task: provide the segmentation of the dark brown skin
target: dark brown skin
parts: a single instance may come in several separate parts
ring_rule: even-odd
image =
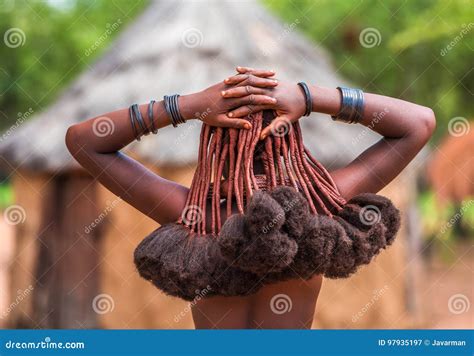
[[[70,126],[66,136],[66,144],[71,153],[79,163],[111,191],[145,214],[161,224],[177,221],[185,205],[188,188],[177,183],[162,178],[119,151],[135,139],[126,108]],[[373,94],[365,93],[365,107],[362,124],[382,135],[381,140],[369,148],[347,166],[330,172],[342,195],[346,199],[363,192],[377,192],[393,180],[415,156],[431,137],[435,127],[435,117],[431,109],[401,100]],[[252,112],[267,109],[274,109],[278,115],[270,127],[262,132],[262,136],[269,135],[276,126],[300,119],[306,109],[302,90],[294,83],[278,82],[272,79],[274,72],[241,67],[237,67],[238,74],[201,92],[180,97],[179,104],[181,112],[187,120],[192,120],[195,112],[204,112],[209,108],[211,112],[203,121],[214,126],[250,128],[249,123],[241,118]],[[316,303],[322,282],[322,276],[316,276],[307,281],[293,280],[266,286],[255,294],[247,297],[213,297],[200,300],[193,308],[193,316],[196,328],[310,328],[313,320]],[[313,102],[313,111],[334,115],[340,110],[340,95],[337,89],[310,85]],[[104,117],[112,119],[114,129],[111,135],[100,137],[93,132],[94,122]],[[271,307],[272,298],[280,293],[291,300],[291,311],[281,314],[275,313]],[[155,107],[155,126],[160,128],[171,124],[160,101]],[[147,104],[139,106],[142,114],[146,119]],[[382,118],[374,120],[374,114],[384,113]]]

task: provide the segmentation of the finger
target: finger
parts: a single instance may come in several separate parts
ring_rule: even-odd
[[[260,139],[262,140],[266,138],[267,136],[271,135],[281,137],[286,135],[292,129],[292,125],[290,119],[284,116],[280,116],[273,120],[268,126],[263,129],[260,135]]]
[[[237,66],[236,69],[239,73],[245,73],[250,72],[255,70],[254,68],[250,67],[241,66]]]
[[[244,119],[233,119],[229,118],[225,115],[223,115],[218,117],[218,123],[217,121],[218,126],[224,127],[228,127],[242,129],[251,130],[252,126],[250,122]]]
[[[278,81],[276,79],[262,78],[257,77],[251,74],[239,74],[228,78],[223,81],[229,85],[234,85],[241,86],[248,85],[258,87],[269,88],[274,87],[278,85]]]
[[[244,117],[255,112],[257,112],[272,108],[267,105],[246,105],[238,108],[229,112],[227,115],[228,117],[235,118]]]
[[[235,85],[240,83],[245,80],[249,78],[250,74],[249,74],[243,73],[245,74],[237,74],[229,77],[224,80],[224,83],[230,85]]]
[[[273,70],[255,69],[248,67],[243,67],[239,66],[237,67],[236,68],[237,72],[241,74],[246,74],[244,73],[252,74],[259,77],[269,77],[274,76],[276,72]]]
[[[249,105],[272,105],[276,104],[277,100],[276,99],[266,95],[251,94],[247,96],[239,98],[229,99],[231,100],[230,105],[232,109],[236,108],[240,106]]]
[[[253,75],[249,75],[249,77],[240,82],[237,86],[249,85],[251,86],[263,88],[272,88],[278,85],[278,81],[276,79],[272,78],[261,78]]]
[[[270,91],[262,88],[258,88],[248,85],[246,86],[232,87],[232,88],[225,90],[221,92],[222,96],[226,98],[233,98],[246,96],[252,94],[270,95]]]

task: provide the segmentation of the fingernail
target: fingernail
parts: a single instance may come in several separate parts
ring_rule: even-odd
[[[271,101],[274,103],[278,102],[277,101],[277,99],[273,98],[271,98]]]
[[[235,115],[232,113],[228,113],[227,117],[228,115],[228,117],[232,117]]]
[[[265,134],[263,134],[260,136],[260,140],[266,139],[264,138],[266,137]]]
[[[277,80],[273,80],[273,83],[276,84],[279,82]]]
[[[249,123],[245,123],[244,126],[246,130],[247,128],[247,130],[251,128],[251,127]]]
[[[240,70],[243,68],[241,66],[237,66],[237,69]]]
[[[226,95],[226,91],[221,91],[221,95],[224,96]]]
[[[227,78],[223,81],[227,83],[228,81],[229,83],[230,78]]]
[[[275,70],[271,69],[273,70],[270,70],[270,72],[275,73]]]

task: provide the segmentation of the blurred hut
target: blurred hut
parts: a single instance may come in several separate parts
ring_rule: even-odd
[[[446,137],[437,148],[432,157],[428,166],[428,176],[437,197],[440,202],[450,201],[459,204],[468,197],[474,197],[474,130],[469,130],[469,123],[467,123],[464,134],[458,134],[456,133],[448,135]]]
[[[184,93],[195,92],[222,80],[233,72],[236,64],[275,69],[281,79],[296,81],[303,80],[333,87],[346,83],[335,71],[326,52],[300,36],[297,17],[291,24],[283,25],[255,2],[214,1],[204,5],[197,2],[156,1],[152,3],[134,23],[123,31],[103,56],[86,71],[51,105],[0,143],[0,161],[11,173],[17,205],[26,211],[26,220],[16,226],[15,251],[10,266],[10,300],[14,300],[17,292],[32,286],[32,293],[8,313],[9,327],[79,328],[84,327],[126,328],[193,328],[192,318],[186,303],[164,295],[138,276],[132,261],[133,250],[143,237],[156,228],[157,224],[115,197],[79,168],[66,150],[64,138],[68,126],[81,120],[174,92]],[[314,327],[343,327],[354,328],[411,326],[416,312],[416,230],[405,219],[397,243],[355,277],[348,280],[325,280]],[[195,166],[200,125],[197,121],[175,129],[167,128],[129,147],[127,151],[166,178],[189,185]],[[379,138],[369,130],[355,126],[335,123],[326,116],[314,114],[302,121],[306,144],[324,164],[331,168],[346,164]],[[414,188],[414,168],[407,170],[383,192],[392,198],[403,212],[409,211]]]

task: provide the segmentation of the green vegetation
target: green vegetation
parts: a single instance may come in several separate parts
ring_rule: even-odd
[[[136,15],[145,5],[145,1],[112,0],[50,1],[0,0],[0,32],[2,39],[0,50],[0,109],[0,132],[14,124],[18,117],[31,109],[35,112],[39,111],[52,101],[65,86],[105,50],[110,42]]]
[[[470,237],[474,237],[474,200],[466,198],[461,204],[456,205],[452,203],[448,202],[444,204],[439,203],[432,192],[424,192],[419,199],[419,206],[423,216],[424,216],[423,229],[427,235],[447,241],[451,240],[455,235],[466,238]]]
[[[265,4],[288,23],[293,23],[299,19],[297,29],[330,51],[336,67],[347,78],[366,90],[410,100],[426,106],[432,107],[437,115],[438,124],[435,141],[446,133],[448,121],[452,118],[459,116],[472,119],[474,115],[473,95],[474,91],[474,73],[472,69],[474,45],[474,6],[471,0],[425,0],[409,1],[387,0],[382,1],[372,0],[345,1],[341,0],[264,0]],[[359,39],[361,33],[366,33],[365,41]]]
[[[456,258],[456,244],[465,241],[466,245],[471,244],[474,239],[474,200],[471,198],[467,198],[459,204],[455,204],[448,202],[441,204],[437,201],[435,196],[432,191],[427,191],[418,196],[418,205],[422,217],[421,226],[425,240],[430,247],[436,249],[444,260],[452,262]]]
[[[423,0],[413,1],[383,0],[263,0],[266,5],[286,22],[291,23],[298,19],[296,28],[330,51],[338,69],[345,76],[365,89],[414,101],[434,108],[438,118],[437,139],[445,133],[449,119],[458,116],[473,118],[474,73],[472,66],[474,43],[474,7],[471,0]],[[1,43],[0,52],[0,130],[12,125],[17,119],[19,113],[27,112],[31,108],[35,113],[43,108],[79,73],[104,51],[112,39],[143,9],[148,1],[104,0],[25,1],[0,0],[0,35],[13,28],[22,30],[17,39],[24,44],[10,47]],[[362,46],[359,36],[366,29],[366,47]]]
[[[282,19],[303,33],[330,52],[336,68],[341,74],[366,90],[410,100],[433,108],[439,121],[434,142],[446,134],[449,119],[460,116],[471,120],[474,116],[473,94],[474,90],[474,72],[472,68],[474,44],[474,8],[472,0],[425,0],[409,1],[387,0],[263,0],[264,4]],[[0,32],[3,41],[0,49],[0,131],[10,128],[18,119],[25,120],[48,105],[76,76],[101,55],[108,45],[147,4],[148,0],[74,0],[52,1],[0,0]],[[421,196],[420,203],[428,236],[449,241],[452,235],[467,232],[473,236],[474,204],[470,205],[460,218],[456,220],[454,228],[445,229],[442,225],[458,212],[460,207],[437,208],[431,193],[427,192]],[[11,188],[5,184],[0,186],[0,208],[8,205],[12,200]],[[6,33],[13,30],[9,37],[7,46]]]
[[[4,209],[13,203],[13,190],[11,184],[4,183],[0,183],[0,212],[3,208]]]
[[[472,120],[474,116],[474,73],[472,69],[474,45],[474,4],[467,0],[427,0],[409,1],[387,0],[381,1],[371,0],[346,1],[342,0],[263,0],[268,8],[289,24],[298,24],[297,29],[329,51],[337,69],[344,76],[365,90],[409,100],[433,108],[437,116],[438,125],[433,143],[446,134],[449,120],[461,116]],[[474,236],[474,205],[472,200],[467,200],[458,206],[450,204],[440,207],[431,191],[425,191],[418,200],[422,216],[423,232],[428,241],[434,239],[443,250],[449,250],[449,246],[458,238]]]

